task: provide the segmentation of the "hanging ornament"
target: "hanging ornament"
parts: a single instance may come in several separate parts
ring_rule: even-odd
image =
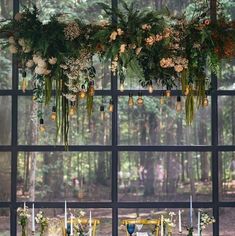
[[[139,91],[138,93],[137,104],[138,106],[142,106],[144,103],[144,101],[142,97],[142,92]]]
[[[79,97],[80,99],[84,99],[86,96],[86,92],[84,83],[81,87],[81,89],[79,93]]]
[[[203,101],[203,107],[208,107],[209,103],[209,101],[207,97],[208,96],[206,96]]]
[[[56,119],[56,106],[53,106],[52,108],[52,112],[50,117],[52,121],[55,121]]]
[[[120,80],[120,92],[123,92],[124,90],[124,80]]]
[[[112,99],[110,99],[109,106],[108,108],[109,112],[113,112],[114,108],[114,104]]]
[[[176,109],[177,112],[180,112],[182,110],[181,97],[179,96],[177,96]]]
[[[149,93],[153,93],[153,88],[152,81],[151,79],[148,83],[148,89]]]
[[[27,88],[27,82],[25,78],[26,78],[26,74],[27,75],[25,70],[22,70],[22,77],[23,79],[21,83],[21,88],[23,93],[25,93],[25,92]]]
[[[133,107],[134,106],[134,102],[133,95],[132,93],[129,93],[129,97],[128,102],[129,107]]]
[[[184,94],[186,97],[189,93],[189,85],[186,85],[185,88]]]
[[[100,112],[101,120],[104,120],[105,116],[104,107],[104,105],[102,105],[100,106],[100,110],[101,114]]]
[[[43,118],[41,118],[39,124],[39,131],[41,132],[45,132],[45,127]]]
[[[167,86],[167,90],[165,91],[165,95],[166,97],[170,97],[171,95],[171,91],[169,86]]]
[[[94,96],[95,92],[94,84],[94,80],[90,80],[89,85],[89,94],[90,96]]]
[[[75,116],[76,112],[76,109],[75,102],[70,102],[69,115],[70,116],[72,117]]]

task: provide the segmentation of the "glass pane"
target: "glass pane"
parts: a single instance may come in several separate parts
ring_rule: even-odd
[[[56,0],[52,1],[42,0],[37,1],[35,0],[20,0],[20,5],[23,6],[31,7],[35,5],[39,8],[41,17],[44,21],[48,20],[50,17],[52,15],[60,13],[65,14],[66,17],[71,19],[72,18],[79,18],[87,22],[91,22],[96,21],[103,18],[104,13],[101,9],[97,4],[97,2],[103,2],[111,5],[111,1],[109,0],[93,1],[79,1],[81,0],[74,1],[70,1]]]
[[[0,61],[0,67],[1,71],[0,76],[0,89],[10,89],[12,85],[12,57],[10,53],[6,50],[1,50]]]
[[[234,1],[227,1],[229,0],[225,1],[227,0],[224,1],[220,0],[222,1],[219,1],[222,7],[224,15],[228,18],[228,19],[233,20],[235,19],[235,5]],[[221,11],[217,12],[220,13],[220,12]]]
[[[11,197],[11,154],[9,153],[4,152],[0,152],[0,201],[10,201]]]
[[[219,190],[220,195],[220,199],[224,201],[234,201],[235,199],[235,152],[222,152],[224,153],[220,153],[219,164],[219,184],[220,192]]]
[[[131,219],[139,220],[143,219],[160,220],[162,215],[166,221],[173,223],[173,227],[165,227],[165,233],[172,231],[172,234],[163,234],[166,235],[188,235],[187,232],[186,227],[190,225],[189,209],[177,209],[178,208],[170,209],[166,209],[168,208],[163,209],[157,208],[159,209],[142,209],[136,208],[138,209],[119,209],[119,230],[118,235],[121,236],[129,235],[126,232],[126,226],[124,226],[123,221]],[[155,229],[154,229],[154,225],[147,225],[135,224],[135,232],[150,233],[147,235],[160,235],[160,227]],[[194,235],[197,235],[198,209],[193,208],[193,219]],[[202,236],[209,236],[213,235],[212,225],[211,224],[205,227],[202,231]],[[212,209],[200,209],[202,212],[207,213],[211,218],[212,214]],[[181,224],[182,234],[179,234],[179,210],[181,211]],[[157,232],[155,230],[159,230],[159,234],[152,234]]]
[[[235,231],[235,227],[234,220],[235,222],[234,208],[220,208],[220,220],[219,218],[220,226],[220,236],[224,236],[233,235]]]
[[[103,118],[100,110],[100,106],[102,103],[102,97],[94,97],[94,106],[92,114],[90,120],[88,117],[86,107],[86,99],[81,101],[78,109],[77,116],[70,117],[69,142],[70,145],[107,145],[111,144],[112,124],[112,118],[111,114],[107,110],[110,98],[105,97],[103,103],[105,107],[105,112]],[[60,135],[56,138],[56,123],[50,119],[50,115],[52,111],[52,107],[46,107],[43,113],[44,115],[44,122],[46,130],[45,132],[39,132],[38,128],[39,120],[37,117],[37,110],[38,104],[32,101],[32,97],[19,97],[19,109],[18,114],[20,118],[18,122],[18,144],[35,145],[48,145],[61,144],[63,143]]]
[[[83,228],[82,232],[86,234],[78,234],[78,225],[75,223],[73,226],[74,231],[74,235],[88,235],[87,233],[89,229],[89,213],[91,212],[92,221],[93,223],[95,219],[96,221],[96,236],[107,236],[112,235],[112,210],[108,208],[102,209],[101,208],[93,209],[85,208],[87,209],[76,209],[70,208],[67,210],[68,214],[68,225],[71,225],[70,224],[70,216],[71,212],[76,218],[75,219],[81,219],[83,223],[81,224]],[[64,224],[64,209],[58,209],[53,208],[55,209],[39,209],[42,211],[48,219],[49,223],[48,228],[48,235],[51,236],[58,235],[58,236],[62,235]],[[17,227],[17,236],[21,236],[21,229],[19,225]],[[31,218],[29,223],[28,228],[29,235],[31,235]],[[39,232],[39,227],[36,223],[36,231]],[[39,210],[35,208],[35,216],[36,216]],[[30,215],[31,213],[31,209],[29,209]],[[85,214],[81,217],[81,213]],[[86,223],[88,220],[88,224]]]
[[[119,201],[187,201],[190,194],[194,193],[194,201],[211,201],[212,188],[211,175],[211,157],[210,153],[206,153],[184,152],[185,153],[171,152],[122,152],[119,156],[119,170],[118,175]]]
[[[11,97],[9,96],[0,96],[0,105],[1,103],[0,110],[0,126],[1,130],[0,141],[0,145],[10,145],[11,143],[11,108],[12,106],[11,101]]]
[[[152,0],[146,0],[144,1],[138,0],[134,2],[137,4],[137,5],[139,9],[147,8],[151,10],[156,9],[160,9],[166,7],[173,13],[175,14],[179,14],[182,13],[191,1],[189,0]],[[128,2],[128,1],[125,2],[129,3]]]
[[[64,201],[65,199],[69,201],[95,201],[99,202],[106,201],[110,201],[111,197],[111,153],[105,152],[45,152],[41,153],[20,153],[18,157],[17,194],[18,201]]]
[[[0,20],[3,20],[12,18],[13,6],[13,0],[9,0],[5,1],[1,1],[0,8]]]
[[[135,105],[132,109],[128,105],[128,97],[119,97],[119,134],[118,136],[119,144],[124,145],[209,145],[211,142],[211,136],[210,132],[211,128],[211,105],[205,108],[201,108],[195,112],[195,117],[191,126],[186,125],[185,119],[184,102],[184,98],[182,98],[181,107],[182,105],[182,112],[176,112],[176,97],[164,98],[164,104],[161,105],[161,97],[143,97],[145,104],[142,106]],[[136,104],[136,97],[133,98]]]
[[[3,236],[9,236],[10,234],[10,213],[9,209],[1,208],[0,211],[0,235]]]
[[[221,72],[221,73],[218,79],[218,89],[223,90],[234,90],[235,88],[235,59],[229,60],[227,60],[223,59],[221,65],[222,65]]]
[[[234,145],[235,143],[235,96],[220,96],[222,97],[218,97],[218,126],[219,140],[219,144],[224,145]]]

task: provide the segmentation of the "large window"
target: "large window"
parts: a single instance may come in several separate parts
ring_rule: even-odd
[[[50,106],[45,112],[46,133],[40,134],[38,130],[32,97],[32,85],[28,84],[28,89],[25,94],[19,89],[21,80],[20,69],[17,64],[18,59],[1,50],[0,61],[0,170],[0,235],[20,235],[20,230],[17,226],[16,209],[26,201],[30,208],[33,201],[37,212],[41,207],[52,220],[63,216],[64,199],[68,201],[69,211],[74,212],[82,208],[88,216],[90,209],[94,217],[100,219],[101,223],[97,231],[99,236],[120,236],[126,234],[120,226],[121,220],[126,218],[147,217],[155,214],[159,217],[158,212],[184,210],[183,223],[187,224],[189,194],[193,194],[194,209],[202,208],[214,215],[216,222],[213,226],[208,228],[205,235],[230,235],[234,234],[235,180],[235,108],[234,75],[235,61],[223,61],[221,77],[217,79],[213,74],[211,79],[213,89],[209,96],[209,106],[198,111],[192,126],[187,126],[184,119],[184,110],[180,113],[175,112],[176,97],[181,91],[173,91],[174,96],[161,100],[162,91],[156,89],[151,95],[143,91],[145,104],[141,107],[136,106],[129,108],[127,103],[129,91],[119,92],[118,78],[110,73],[109,66],[95,61],[95,66],[97,70],[95,103],[94,112],[90,120],[86,119],[85,104],[80,107],[81,111],[72,121],[69,136],[70,142],[69,151],[65,152],[62,142],[55,140],[56,126],[49,120]],[[46,21],[51,14],[63,12],[72,17],[79,16],[89,22],[104,18],[102,10],[94,4],[98,0],[56,0],[52,1],[38,0],[13,0],[11,1],[1,1],[0,10],[1,19],[11,18],[22,6],[32,7],[35,3],[40,10],[42,19]],[[174,15],[180,14],[191,1],[173,0],[169,1],[159,0],[139,0],[135,2],[139,8],[163,8],[167,6]],[[114,102],[114,113],[106,112],[101,118],[99,108],[102,101],[107,106],[111,97]],[[132,84],[132,92],[136,97],[138,93],[138,84]],[[117,0],[102,0],[114,6],[118,5]],[[127,79],[126,83],[128,90],[133,80]],[[216,12],[211,10],[211,16],[215,18]],[[196,223],[196,210],[194,215]],[[26,79],[30,79],[29,73]]]

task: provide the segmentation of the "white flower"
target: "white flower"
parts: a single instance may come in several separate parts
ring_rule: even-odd
[[[31,51],[31,47],[29,46],[23,46],[22,50],[23,48],[23,52],[28,53]]]
[[[35,64],[38,64],[38,62],[41,58],[41,57],[37,55],[33,55],[33,60]]]
[[[24,16],[20,13],[16,13],[15,17],[13,18],[17,21],[21,21],[23,17]]]
[[[124,34],[124,31],[120,28],[117,29],[117,34],[120,36]]]
[[[176,215],[175,212],[169,212],[170,217],[171,216],[175,216]]]
[[[53,65],[57,63],[57,58],[56,57],[52,57],[50,58],[49,59],[49,64]]]
[[[46,68],[47,65],[44,59],[40,58],[40,60],[39,58],[37,63],[39,67]]]
[[[168,224],[169,223],[172,221],[168,218],[164,218],[164,222]]]
[[[31,68],[33,67],[34,63],[34,61],[32,60],[28,60],[26,64],[26,67]]]
[[[49,75],[51,72],[51,70],[45,70],[44,74],[47,75]]]
[[[45,74],[46,69],[42,67],[36,66],[35,71],[36,74],[41,75]]]
[[[80,213],[81,216],[85,216],[85,212],[81,210]]]
[[[24,38],[20,38],[18,41],[19,45],[23,47],[25,47],[26,46],[26,42]]]
[[[9,51],[13,54],[17,53],[18,50],[17,49],[15,45],[10,45],[9,47]]]
[[[8,42],[11,44],[15,44],[15,40],[13,36],[11,36],[8,38]]]
[[[77,97],[76,95],[70,94],[63,94],[63,96],[64,96],[70,101],[76,101]]]

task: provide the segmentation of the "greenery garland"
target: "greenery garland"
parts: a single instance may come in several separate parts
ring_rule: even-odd
[[[33,10],[25,8],[22,13],[17,13],[14,18],[1,27],[1,32],[7,33],[8,41],[2,46],[9,47],[10,53],[17,54],[23,77],[22,90],[25,91],[26,85],[26,71],[31,70],[33,74],[34,90],[34,100],[39,103],[41,108],[51,103],[53,90],[55,90],[55,99],[52,110],[53,114],[52,119],[57,121],[57,134],[62,134],[66,147],[68,143],[69,117],[75,113],[80,100],[87,98],[87,111],[91,116],[94,92],[94,81],[96,72],[93,63],[93,55],[98,54],[101,61],[111,61],[111,70],[113,74],[118,73],[122,85],[129,72],[134,73],[136,78],[142,87],[152,87],[154,81],[160,88],[168,90],[167,96],[172,88],[182,89],[182,95],[187,96],[185,105],[186,109],[186,123],[191,125],[194,115],[194,96],[197,96],[197,107],[208,105],[207,92],[211,88],[206,72],[208,66],[214,74],[219,72],[220,59],[225,57],[229,58],[235,55],[235,45],[234,40],[235,24],[221,14],[216,22],[210,22],[208,7],[201,8],[190,20],[185,17],[175,17],[170,15],[168,11],[163,12],[155,11],[136,11],[133,3],[129,6],[122,0],[122,10],[112,9],[103,3],[99,3],[108,16],[116,15],[118,21],[113,24],[104,20],[95,24],[84,24],[79,18],[67,22],[62,15],[56,15],[51,17],[50,21],[43,23],[39,18],[39,11],[35,6]],[[43,130],[43,109],[39,109],[38,113],[42,132]]]

